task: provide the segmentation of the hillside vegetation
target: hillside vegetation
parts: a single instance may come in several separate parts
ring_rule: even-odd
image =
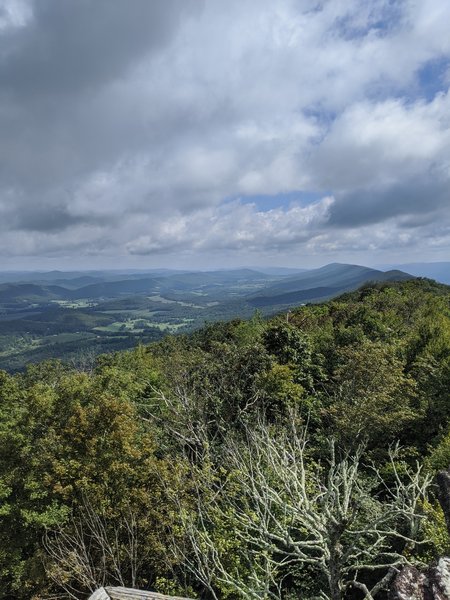
[[[403,565],[426,563],[450,550],[445,521],[430,482],[435,473],[450,464],[450,288],[428,280],[371,283],[327,303],[303,306],[266,321],[257,313],[251,319],[214,323],[188,335],[171,336],[150,345],[99,357],[95,366],[75,369],[57,361],[34,364],[17,376],[0,371],[0,599],[84,598],[99,585],[124,585],[201,598],[322,599],[364,598],[369,589],[373,598],[382,598],[390,576]]]

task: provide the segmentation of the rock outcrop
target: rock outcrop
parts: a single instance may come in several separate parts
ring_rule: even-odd
[[[450,558],[441,558],[437,563],[433,564],[425,571],[420,571],[416,568],[411,566],[403,568],[394,580],[391,587],[389,595],[389,600],[450,600]]]
[[[437,496],[440,503],[445,516],[448,531],[450,536],[450,470],[439,472],[436,477],[436,482],[438,490]]]
[[[392,582],[389,594],[389,600],[450,600],[450,558],[441,558],[424,571],[421,571],[414,567],[409,566],[402,569]],[[438,490],[437,496],[444,513],[448,530],[450,536],[450,470],[439,472],[436,478],[436,482]]]

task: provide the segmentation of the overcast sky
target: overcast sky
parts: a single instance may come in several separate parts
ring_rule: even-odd
[[[0,0],[0,268],[201,267],[256,265],[318,266],[333,261],[366,264],[450,260],[450,2],[444,0],[29,0]]]

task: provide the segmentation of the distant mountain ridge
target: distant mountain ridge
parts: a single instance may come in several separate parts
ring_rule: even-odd
[[[50,285],[41,285],[30,283],[6,283],[4,284],[0,284],[0,301],[1,303],[25,300],[30,302],[37,301],[41,302],[46,300],[65,299],[70,298],[70,291],[63,287]]]
[[[258,308],[273,305],[289,305],[308,302],[325,300],[344,292],[353,290],[370,281],[376,282],[383,281],[398,281],[411,279],[415,277],[400,270],[391,270],[386,272],[362,266],[337,263],[332,263],[323,267],[294,276],[273,284],[256,294],[250,296],[246,299],[250,304]]]
[[[445,284],[450,284],[450,262],[433,262],[429,263],[422,262],[418,263],[411,263],[391,266],[394,268],[406,271],[417,277],[424,277],[432,279]]]
[[[315,301],[329,298],[342,292],[354,289],[368,281],[402,280],[414,277],[399,270],[383,271],[358,265],[332,263],[320,268],[282,276],[269,275],[252,269],[241,269],[217,271],[198,271],[150,276],[137,278],[135,274],[116,280],[101,280],[100,276],[82,275],[69,279],[60,278],[54,282],[48,281],[44,283],[22,282],[0,284],[0,302],[26,301],[31,302],[41,302],[59,300],[70,300],[112,298],[145,294],[152,295],[160,293],[188,293],[205,289],[212,290],[248,284],[257,284],[260,289],[250,294],[240,293],[250,305],[257,307]]]

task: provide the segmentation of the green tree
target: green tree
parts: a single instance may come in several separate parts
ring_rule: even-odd
[[[412,424],[418,416],[415,380],[405,374],[402,360],[398,356],[397,347],[380,342],[373,342],[366,339],[356,346],[345,346],[339,349],[338,354],[339,365],[336,369],[329,388],[331,400],[328,413],[332,420],[332,428],[346,447],[353,447],[364,440],[368,441],[370,447],[386,448],[390,443],[402,436],[404,429]]]

